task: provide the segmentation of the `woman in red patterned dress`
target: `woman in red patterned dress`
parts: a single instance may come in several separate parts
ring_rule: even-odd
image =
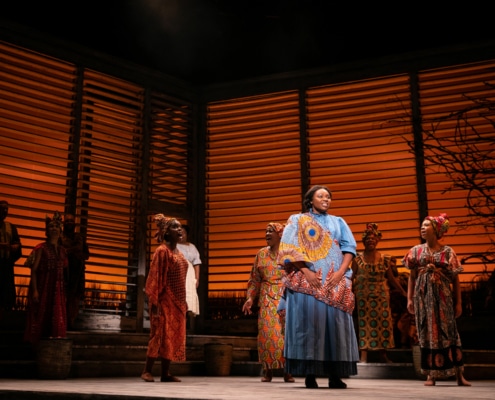
[[[278,248],[283,230],[283,225],[278,223],[268,223],[265,236],[268,245],[257,252],[248,283],[247,294],[247,299],[242,309],[245,314],[252,314],[251,308],[255,300],[258,299],[259,310],[258,321],[258,354],[264,370],[263,382],[271,382],[274,369],[283,369],[285,365],[283,354],[284,344],[283,325],[277,312],[278,303],[283,293],[284,287],[281,279],[284,272],[277,265]],[[284,382],[294,382],[293,377],[287,372],[284,376]]]
[[[187,308],[186,297],[186,275],[189,263],[177,248],[177,244],[182,238],[182,228],[180,222],[174,218],[167,218],[162,213],[153,217],[158,229],[155,237],[160,244],[153,256],[145,287],[148,302],[150,317],[150,337],[148,345],[145,368],[141,375],[142,379],[147,382],[153,382],[152,368],[155,360],[161,358],[161,382],[180,382],[180,379],[170,374],[170,367],[171,361],[185,361],[186,317]]]
[[[411,271],[409,276],[407,308],[410,313],[415,315],[421,353],[421,372],[428,376],[424,386],[434,386],[437,380],[455,375],[459,386],[472,386],[463,376],[464,365],[460,336],[457,329],[456,320],[462,313],[461,293],[459,275],[462,269],[456,254],[453,249],[446,245],[441,244],[439,240],[449,228],[449,218],[445,213],[438,216],[429,216],[425,218],[421,226],[421,236],[425,243],[412,247],[402,260],[403,265]]]
[[[65,338],[67,327],[66,300],[66,292],[64,276],[68,265],[68,258],[65,248],[59,244],[62,228],[62,219],[59,213],[55,212],[53,219],[46,217],[46,241],[37,245],[29,259],[34,260],[31,266],[31,279],[28,297],[27,320],[24,339],[36,346],[41,338]]]

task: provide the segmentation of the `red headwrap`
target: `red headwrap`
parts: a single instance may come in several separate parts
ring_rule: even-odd
[[[438,216],[428,216],[424,219],[431,221],[433,227],[436,234],[437,238],[440,238],[448,231],[449,227],[449,219],[446,213],[442,213]]]
[[[362,236],[363,241],[368,236],[372,234],[376,236],[376,237],[380,239],[382,238],[382,234],[378,229],[378,224],[374,223],[368,223],[366,226],[366,228],[362,235]]]

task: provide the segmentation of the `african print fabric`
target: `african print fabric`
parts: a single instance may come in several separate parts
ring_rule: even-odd
[[[351,231],[342,218],[325,214],[310,213],[291,215],[284,230],[279,248],[278,264],[288,272],[288,278],[283,280],[286,287],[284,296],[279,304],[279,312],[285,315],[285,340],[284,355],[286,362],[285,370],[295,376],[305,376],[309,375],[346,377],[357,374],[357,363],[359,355],[352,314],[354,299],[352,292],[352,270],[347,270],[340,283],[334,287],[325,286],[328,275],[341,268],[345,252],[356,254],[356,243]],[[308,287],[302,271],[294,271],[288,263],[293,260],[305,262],[306,266],[321,276],[322,288],[316,291]]]
[[[374,264],[366,263],[362,254],[359,254],[355,259],[357,266],[356,274],[354,280],[354,292],[356,297],[358,341],[359,348],[363,350],[379,350],[393,348],[395,347],[393,332],[393,321],[390,303],[389,289],[387,281],[387,271],[390,266],[391,256],[387,255],[381,257],[378,263]]]
[[[186,333],[186,313],[187,309],[185,287],[185,282],[188,265],[187,261],[179,250],[172,251],[165,244],[161,244],[156,250],[153,256],[145,288],[150,312],[150,336],[147,353],[147,357],[167,359],[173,361],[184,361],[186,353],[185,345]],[[156,306],[156,312],[152,311]]]
[[[339,269],[342,255],[338,240],[332,240],[332,235],[326,230],[309,214],[303,214],[297,219],[297,223],[288,224],[284,231],[284,241],[280,243],[279,254],[279,265],[285,265],[292,262],[302,261],[312,270],[317,273],[322,282],[321,288],[317,290],[311,287],[301,271],[286,268],[287,275],[284,279],[285,286],[297,292],[308,294],[314,297],[318,300],[352,314],[355,303],[349,272],[337,285],[330,286],[328,282],[332,274]]]
[[[455,276],[463,270],[453,249],[444,245],[439,251],[431,253],[426,244],[414,246],[401,261],[406,268],[418,271],[414,291],[414,300],[415,316],[421,352],[421,367],[422,373],[435,379],[448,377],[456,374],[456,369],[463,370],[463,361],[461,341],[457,328],[454,312],[454,301],[451,284]]]
[[[277,312],[277,308],[284,289],[281,278],[285,272],[277,266],[277,256],[268,246],[259,250],[255,258],[248,283],[247,294],[247,298],[258,299],[259,312],[258,317],[258,330],[257,343],[259,360],[262,364],[264,369],[277,369],[284,368],[285,362],[283,355],[284,341],[283,326],[283,322]]]

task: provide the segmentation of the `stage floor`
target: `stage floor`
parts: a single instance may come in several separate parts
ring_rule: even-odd
[[[0,379],[0,399],[19,400],[45,399],[56,400],[77,400],[108,400],[131,399],[135,400],[174,399],[263,400],[261,399],[280,400],[327,399],[331,398],[364,400],[373,399],[385,400],[390,399],[419,399],[450,400],[460,399],[494,400],[495,380],[486,380],[472,381],[472,387],[458,387],[455,381],[439,381],[435,387],[425,387],[421,380],[375,379],[349,378],[344,380],[348,386],[347,390],[329,389],[327,379],[321,378],[317,380],[320,387],[316,389],[305,389],[303,378],[296,378],[296,383],[284,383],[282,377],[275,377],[271,383],[262,383],[259,377],[203,377],[185,376],[180,383],[162,383],[158,380],[152,383],[143,382],[140,378],[86,378],[59,380]]]

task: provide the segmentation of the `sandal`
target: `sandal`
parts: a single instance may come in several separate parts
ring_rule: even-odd
[[[154,382],[154,378],[151,373],[147,372],[143,372],[141,375],[141,379],[145,381],[146,382]]]

